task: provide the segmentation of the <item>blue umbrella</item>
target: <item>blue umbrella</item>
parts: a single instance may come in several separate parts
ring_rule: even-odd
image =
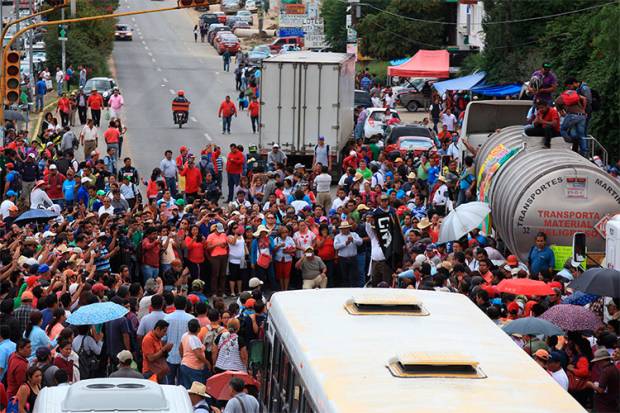
[[[564,335],[563,331],[552,323],[544,319],[533,317],[528,317],[515,320],[503,326],[502,330],[508,334],[537,335],[551,336],[558,335]]]
[[[100,324],[120,318],[127,314],[129,310],[123,306],[110,302],[106,302],[102,303],[97,303],[84,306],[80,308],[68,317],[67,322],[72,325],[85,325]]]
[[[55,218],[59,215],[56,212],[44,209],[32,209],[23,213],[17,218],[15,219],[14,224],[23,224],[34,221],[42,221],[44,222],[50,219]]]

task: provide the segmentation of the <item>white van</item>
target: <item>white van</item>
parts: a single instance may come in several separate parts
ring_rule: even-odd
[[[33,413],[66,413],[70,412],[109,413],[121,412],[126,413],[190,413],[194,411],[186,389],[181,386],[161,385],[148,380],[121,378],[102,378],[85,380],[69,385],[43,388],[38,395],[34,408]]]

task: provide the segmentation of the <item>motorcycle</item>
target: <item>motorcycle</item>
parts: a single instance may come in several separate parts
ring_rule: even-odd
[[[182,128],[182,125],[187,123],[188,119],[188,112],[186,111],[174,111],[173,114],[174,123],[180,127],[178,128]]]

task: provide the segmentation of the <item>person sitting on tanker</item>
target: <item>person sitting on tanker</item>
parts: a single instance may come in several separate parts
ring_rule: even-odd
[[[568,77],[564,83],[566,88],[555,101],[556,105],[564,114],[560,129],[560,132],[565,141],[573,143],[573,151],[578,152],[585,156],[587,153],[586,128],[586,113],[587,99],[576,91],[577,80],[573,77]]]
[[[531,124],[534,126],[523,130],[527,136],[543,136],[544,138],[543,144],[545,148],[550,148],[551,140],[552,138],[560,136],[560,130],[559,115],[557,111],[554,107],[550,107],[546,101],[542,99],[538,99],[535,101],[536,111],[536,116]]]

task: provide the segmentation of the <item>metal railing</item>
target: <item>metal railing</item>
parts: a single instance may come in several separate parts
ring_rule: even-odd
[[[596,156],[598,156],[604,165],[608,165],[608,152],[602,144],[595,138],[591,135],[586,136],[586,143],[587,143],[589,159],[593,159]]]

